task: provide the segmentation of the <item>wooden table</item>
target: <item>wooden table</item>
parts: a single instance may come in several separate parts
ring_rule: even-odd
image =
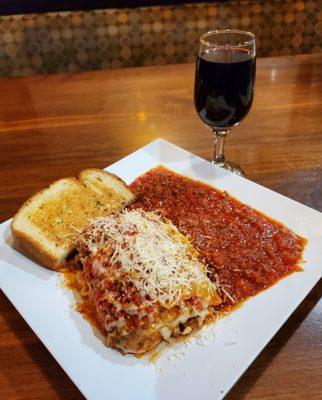
[[[195,113],[192,99],[194,72],[194,65],[174,65],[161,67],[152,67],[0,80],[0,221],[12,217],[22,202],[35,192],[57,178],[76,175],[81,170],[90,166],[104,167],[158,137],[163,137],[205,158],[212,156],[212,136]],[[322,211],[322,54],[290,57],[258,59],[258,68],[255,101],[249,116],[233,132],[227,143],[228,158],[241,164],[248,178],[318,210]],[[322,399],[322,302],[318,303],[321,293],[321,284],[313,290],[231,391],[226,399]],[[5,297],[1,294],[0,353],[0,391],[2,399],[82,399],[81,394]]]

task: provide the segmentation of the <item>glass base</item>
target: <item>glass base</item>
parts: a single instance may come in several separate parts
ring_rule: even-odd
[[[227,161],[224,164],[220,163],[216,163],[215,161],[211,161],[211,163],[227,170],[240,176],[245,176],[245,174],[242,168],[237,164],[233,162]]]

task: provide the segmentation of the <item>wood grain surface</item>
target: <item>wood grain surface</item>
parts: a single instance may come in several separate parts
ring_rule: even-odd
[[[77,175],[82,169],[90,167],[105,167],[158,137],[164,138],[204,158],[211,158],[213,146],[211,134],[198,118],[193,105],[194,66],[189,64],[69,74],[0,80],[0,222],[12,217],[24,200],[35,192],[58,178]],[[227,142],[227,157],[243,166],[248,178],[322,212],[322,54],[298,56],[260,59],[258,65],[255,100],[249,116],[238,126],[234,128]],[[308,296],[229,393],[226,399],[322,399],[322,308],[320,283]],[[80,399],[84,398],[2,293],[0,297],[0,397],[7,400],[28,399]]]

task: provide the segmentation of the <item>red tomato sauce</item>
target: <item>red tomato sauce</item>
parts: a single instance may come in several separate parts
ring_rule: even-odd
[[[223,301],[222,308],[227,308],[269,287],[288,274],[300,270],[299,266],[306,241],[280,223],[264,215],[250,207],[240,202],[228,194],[205,184],[177,174],[163,167],[158,166],[135,180],[130,186],[137,198],[130,208],[142,208],[147,211],[157,211],[172,221],[182,233],[188,237],[200,254],[200,260],[208,266],[209,278],[220,284]]]

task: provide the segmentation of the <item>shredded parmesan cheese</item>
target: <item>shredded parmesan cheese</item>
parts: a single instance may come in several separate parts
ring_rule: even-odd
[[[201,288],[204,292],[203,296],[211,297],[214,292],[215,287],[208,278],[206,268],[197,258],[198,254],[187,240],[170,221],[166,220],[155,213],[138,209],[114,214],[106,218],[94,221],[86,231],[82,233],[78,239],[78,243],[80,247],[85,244],[90,255],[95,255],[100,249],[108,247],[112,249],[113,253],[109,262],[113,265],[119,263],[124,271],[128,272],[133,278],[133,283],[139,291],[147,294],[153,302],[159,302],[165,307],[169,308],[180,304]]]

